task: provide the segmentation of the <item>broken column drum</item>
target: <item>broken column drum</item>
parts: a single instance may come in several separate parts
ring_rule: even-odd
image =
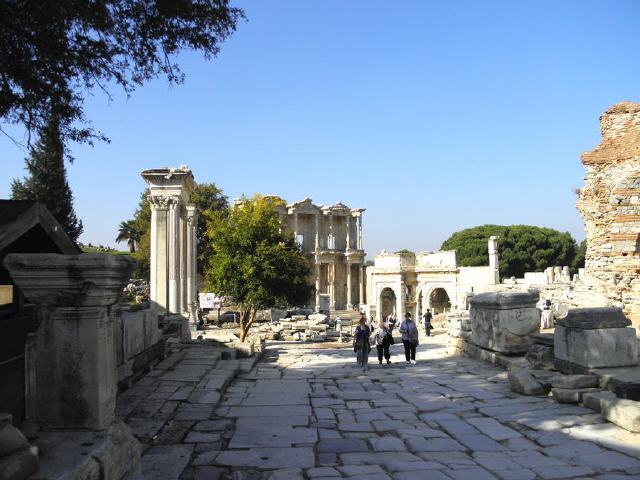
[[[124,285],[135,265],[135,261],[127,256],[100,254],[61,255],[57,254],[11,254],[6,256],[4,264],[27,301],[37,305],[39,325],[36,340],[36,422],[44,428],[105,429],[114,421],[117,381],[112,308],[118,300]]]
[[[525,353],[532,342],[528,335],[539,331],[540,321],[540,312],[536,307],[539,297],[539,293],[536,289],[525,292],[491,293],[484,293],[473,296],[470,300],[470,321],[472,330],[471,341],[478,346],[503,353]]]
[[[627,327],[632,324],[624,315],[622,309],[614,307],[602,307],[598,308],[578,308],[569,310],[567,316],[557,321],[554,336],[554,365],[560,370],[572,372],[585,370],[591,368],[622,367],[637,365],[637,345],[635,329]]]

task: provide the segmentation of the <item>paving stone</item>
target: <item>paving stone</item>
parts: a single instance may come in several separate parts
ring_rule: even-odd
[[[338,467],[338,470],[344,474],[350,476],[357,476],[379,474],[383,474],[384,472],[379,465],[346,465],[344,466]]]
[[[447,438],[432,438],[428,439],[420,438],[407,438],[405,441],[409,450],[413,452],[428,452],[465,451],[466,448],[455,440]]]
[[[393,479],[396,480],[450,480],[451,478],[443,473],[436,471],[430,471],[426,476],[424,471],[405,471],[401,472],[393,473]]]
[[[296,444],[309,444],[314,443],[318,440],[317,429],[314,428],[272,425],[262,423],[259,419],[243,423],[238,423],[229,444],[229,448],[278,447],[290,447]]]
[[[455,480],[498,480],[496,477],[487,471],[478,467],[473,468],[467,468],[456,470],[446,470],[445,473],[450,477]]]
[[[263,469],[286,468],[311,468],[315,466],[315,456],[312,448],[308,447],[298,447],[296,448],[255,448],[247,450],[230,450],[220,452],[215,459],[215,462],[220,465],[235,467],[254,467]]]
[[[231,407],[227,416],[232,417],[277,417],[300,416],[310,416],[312,413],[310,406],[302,405],[292,405],[285,408],[274,406],[237,406]]]
[[[306,471],[307,476],[311,478],[322,477],[340,477],[340,473],[334,468],[330,467],[322,467],[318,468],[313,468]]]
[[[533,469],[539,476],[546,480],[570,478],[592,475],[593,470],[589,468],[574,466],[557,466],[553,467],[539,467]]]
[[[521,434],[503,425],[494,419],[492,418],[483,417],[479,418],[467,419],[466,421],[486,435],[493,439],[498,441],[522,437]]]
[[[184,443],[210,443],[219,442],[221,438],[221,434],[217,433],[189,432],[183,442]]]
[[[320,453],[340,453],[338,454],[356,452],[368,452],[367,444],[362,439],[349,439],[346,438],[342,439],[320,440],[317,445],[317,451]]]
[[[570,460],[577,457],[590,456],[602,452],[602,449],[593,443],[581,441],[575,441],[568,438],[563,444],[547,447],[541,450],[542,453],[548,456],[566,460]]]
[[[600,452],[586,455],[580,458],[580,464],[593,467],[599,470],[609,471],[616,470],[628,471],[630,469],[640,467],[640,460],[617,452],[607,451],[602,451]]]
[[[406,448],[404,444],[400,439],[393,437],[378,437],[376,438],[370,438],[369,442],[374,450],[379,452],[388,451],[406,451]]]
[[[162,445],[154,446],[145,452],[141,460],[141,470],[145,480],[154,480],[177,479],[188,465],[193,449],[193,445],[186,445]]]
[[[301,469],[295,468],[290,468],[288,469],[282,469],[276,470],[265,475],[267,480],[305,480]]]

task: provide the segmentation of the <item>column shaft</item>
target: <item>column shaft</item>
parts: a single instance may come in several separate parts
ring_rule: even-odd
[[[358,301],[359,305],[363,305],[365,303],[364,294],[364,268],[363,264],[360,264],[358,269],[359,271],[359,299]]]
[[[350,236],[351,225],[350,218],[351,220],[351,215],[349,214],[346,218],[346,250],[347,250],[351,249]]]
[[[151,204],[151,214],[150,237],[150,301],[156,303],[158,299],[157,290],[158,283],[157,278],[157,261],[158,241],[157,236],[158,224],[157,226],[158,218],[158,209],[156,205]]]
[[[169,226],[168,230],[169,234],[168,245],[169,243],[168,253],[169,275],[169,305],[168,309],[170,313],[180,313],[179,308],[179,271],[180,265],[179,252],[179,205],[176,203],[171,203],[169,209]]]
[[[347,299],[346,297],[347,305],[347,309],[351,309],[353,308],[352,297],[352,278],[351,273],[352,267],[351,263],[347,261]]]

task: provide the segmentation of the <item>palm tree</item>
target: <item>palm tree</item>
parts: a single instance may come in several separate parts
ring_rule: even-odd
[[[116,238],[116,242],[121,242],[126,241],[129,249],[129,253],[135,253],[136,249],[136,244],[140,239],[140,232],[136,229],[132,220],[121,222],[119,227],[118,234]]]

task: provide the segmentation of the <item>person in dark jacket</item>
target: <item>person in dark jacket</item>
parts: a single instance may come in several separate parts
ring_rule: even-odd
[[[355,330],[354,337],[354,351],[356,355],[358,365],[363,367],[365,371],[368,367],[368,357],[370,349],[370,342],[371,330],[366,324],[366,317],[361,317],[358,325]]]
[[[430,332],[432,328],[431,319],[432,321],[432,314],[430,310],[428,308],[423,316],[425,332],[428,337],[430,336]]]

